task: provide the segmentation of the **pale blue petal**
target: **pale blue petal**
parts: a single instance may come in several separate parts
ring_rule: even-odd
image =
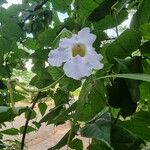
[[[86,76],[90,76],[92,72],[91,73],[91,69],[87,63],[83,58],[78,55],[75,57],[74,57],[70,60],[65,63],[63,68],[65,73],[68,77],[70,77],[76,80],[80,80],[81,78]]]
[[[90,32],[90,28],[86,27],[82,29],[82,30],[78,32],[77,38],[80,43],[84,43],[86,45],[92,45],[96,39],[96,35],[95,35],[91,33]]]
[[[101,54],[96,54],[98,53],[94,50],[91,50],[87,52],[87,58],[86,59],[89,64],[90,65],[92,69],[97,69],[98,70],[103,68],[103,64],[99,61],[103,59],[101,58],[103,58]]]
[[[68,48],[72,47],[72,46],[75,42],[75,36],[70,37],[72,38],[66,38],[60,39],[59,46],[59,47],[64,48]]]
[[[68,51],[64,49],[58,48],[59,49],[51,50],[48,56],[48,61],[51,66],[55,66],[60,67],[61,66],[63,62],[65,62],[69,59],[69,55]]]

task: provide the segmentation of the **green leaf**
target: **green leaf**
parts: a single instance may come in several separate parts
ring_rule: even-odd
[[[149,49],[150,45],[150,41],[148,41],[144,43],[143,44],[140,48],[141,53],[145,56],[146,56],[150,57],[150,53]],[[145,59],[145,61],[146,61],[146,60]]]
[[[10,19],[8,23],[7,21],[4,26],[3,24],[1,31],[2,29],[2,35],[7,38],[14,40],[17,40],[15,41],[19,40],[19,39],[24,37],[23,31],[22,31],[16,21],[15,23],[14,20]]]
[[[75,115],[78,120],[82,121],[86,121],[91,119],[92,118],[106,106],[106,99],[105,97],[106,91],[103,80],[95,82],[94,83],[94,79],[90,78],[84,82],[84,83],[80,92],[79,98],[77,102],[76,114]]]
[[[38,122],[41,123],[51,121],[56,117],[57,117],[57,116],[61,111],[63,109],[63,105],[59,105],[59,106],[53,108],[49,110],[49,112]]]
[[[69,100],[69,95],[68,91],[65,91],[58,88],[53,97],[54,101],[56,106],[67,103]]]
[[[62,88],[66,89],[70,91],[74,91],[78,88],[80,87],[81,83],[81,81],[78,81],[71,78],[69,78],[66,76],[62,78],[59,82]],[[62,68],[54,67],[50,67],[49,66],[48,71],[51,75],[54,80],[58,80],[60,77],[64,75],[64,72]]]
[[[27,38],[23,44],[26,48],[30,49],[35,50],[39,48],[39,44],[36,39],[32,38]]]
[[[116,108],[121,108],[121,112],[120,112],[121,114],[124,118],[131,115],[136,111],[137,103],[136,103],[139,99],[139,97],[136,97],[136,101],[135,102],[135,97],[133,97],[131,92],[130,92],[125,79],[115,79],[111,86],[108,85],[107,87],[107,91],[108,101],[109,105]],[[138,93],[137,92],[136,90],[136,93],[137,94],[140,94]]]
[[[30,119],[31,120],[36,118],[36,112],[34,110],[30,110],[30,107],[25,113],[25,118],[27,119],[30,112],[31,111],[32,111]]]
[[[126,57],[131,55],[133,51],[135,51],[140,45],[141,41],[141,37],[139,33],[139,32],[136,31],[132,29],[128,29],[126,30],[112,43],[106,48],[106,55],[109,62],[112,63],[115,61],[114,58],[126,58]],[[132,42],[133,41],[135,42]]]
[[[45,71],[45,72],[42,73],[44,74],[39,74],[33,77],[31,81],[30,80],[30,84],[37,87],[38,88],[42,88],[47,86],[51,84],[52,83],[53,83],[52,79],[49,73]]]
[[[123,121],[119,121],[118,124],[124,127],[133,133],[138,137],[142,139],[150,142],[150,127],[149,129],[150,121],[150,111],[141,111],[136,113],[135,113],[130,120]]]
[[[144,25],[140,26],[140,29],[139,29],[141,33],[145,40],[150,40],[150,23],[146,23],[148,24],[142,24]]]
[[[23,100],[27,99],[26,98],[26,97],[22,95],[24,94],[20,94],[19,92],[14,91],[13,94],[14,101],[17,102]]]
[[[4,123],[4,122],[12,120],[17,116],[21,114],[26,111],[26,107],[16,107],[16,110],[18,114],[14,114],[14,113],[11,107],[4,106],[0,106],[0,123]]]
[[[82,140],[81,140],[77,138],[73,140],[70,144],[70,148],[76,150],[83,150],[83,144]]]
[[[64,13],[71,10],[71,6],[72,0],[67,0],[63,1],[57,0],[52,0],[52,5],[54,10],[55,9],[57,11]]]
[[[56,36],[56,30],[50,28],[48,29],[47,29],[43,32],[39,34],[38,38],[38,42],[43,46],[48,46],[49,48],[52,44]]]
[[[35,131],[37,130],[31,126],[28,126],[27,129],[26,133],[29,133]],[[25,126],[21,126],[20,129],[20,133],[23,134],[24,132]]]
[[[149,0],[142,0],[141,2],[140,0],[140,5],[138,10],[133,16],[132,20],[131,21],[131,25],[130,23],[131,28],[133,28],[138,29],[141,25],[149,22],[150,15],[149,11],[150,5]]]
[[[106,17],[97,22],[94,22],[93,24],[95,28],[95,29],[100,30],[104,30],[109,29],[115,27],[115,26],[121,24],[126,18],[127,20],[128,14],[129,13],[125,10],[120,11],[117,15],[116,13],[117,23],[115,17],[113,15],[109,15],[105,16]]]
[[[38,107],[42,116],[44,115],[47,109],[47,104],[42,102],[38,104]]]
[[[105,78],[113,78],[111,77],[123,78],[137,80],[145,81],[150,82],[150,75],[148,74],[136,73],[132,73],[134,74],[119,74],[111,75],[103,76],[99,78],[95,79],[97,80]]]
[[[19,134],[19,130],[15,128],[11,128],[9,129],[8,129],[0,131],[0,133],[8,135],[18,135]]]
[[[109,1],[110,0],[104,0],[106,1],[102,1],[102,3],[100,3],[98,7],[94,9],[90,15],[89,14],[88,20],[91,21],[98,21],[102,19],[108,14],[110,14],[112,10],[111,11],[111,7],[115,4],[117,0],[113,0]]]
[[[71,113],[71,112],[75,111],[77,103],[77,101],[75,102],[70,106],[68,106],[70,107],[66,109],[62,109],[60,113],[52,120],[50,120],[49,119],[48,124],[52,123],[56,124],[56,125],[64,122],[68,120],[73,117]]]
[[[86,124],[80,131],[81,135],[82,136],[90,138],[94,138],[105,142],[108,146],[110,143],[110,138],[111,122],[111,115],[108,108],[107,107],[105,108],[91,120],[87,123]]]
[[[75,5],[79,10],[78,9],[79,12],[77,13],[81,14],[78,16],[82,18],[87,18],[95,8],[97,8],[99,5],[100,4],[104,1],[103,0],[99,0],[99,2],[93,1],[81,0],[83,1],[79,1],[75,3],[77,4]]]
[[[150,87],[150,83],[146,82],[142,82],[144,83],[140,84],[141,96],[142,101],[143,100],[146,99],[150,100],[150,92],[149,91]]]
[[[144,144],[144,141],[136,136],[131,132],[124,128],[120,126],[113,125],[111,129],[111,141],[112,147],[116,150],[131,150],[133,149],[140,150],[141,144]]]
[[[79,128],[79,125],[77,125],[75,126],[67,132],[59,142],[54,146],[48,149],[49,150],[54,150],[59,149],[66,145],[68,141],[68,137],[70,136],[70,141],[72,141],[72,140],[75,136],[76,135]],[[70,133],[71,131],[71,135],[69,135]]]
[[[104,142],[99,140],[93,139],[92,138],[92,143],[88,146],[87,150],[112,150],[110,146],[109,146]]]

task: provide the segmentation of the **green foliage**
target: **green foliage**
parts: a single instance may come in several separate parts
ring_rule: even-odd
[[[141,40],[140,34],[135,30],[131,29],[128,29],[126,30],[112,43],[106,48],[106,55],[108,59],[109,62],[113,62],[114,60],[114,58],[125,58],[131,55],[133,51],[134,51],[140,46]],[[135,42],[132,42],[133,41]]]
[[[0,149],[20,149],[20,141],[15,140],[10,142],[10,144],[4,144],[3,135],[9,135],[14,136],[23,134],[25,130],[24,125],[19,128],[8,128],[6,123],[14,120],[14,118],[24,113],[25,118],[30,125],[27,128],[27,133],[39,130],[43,123],[58,125],[70,121],[72,125],[70,129],[58,143],[49,150],[60,149],[66,145],[72,149],[79,150],[84,150],[84,143],[78,135],[92,139],[87,148],[89,150],[140,150],[145,146],[143,142],[150,142],[150,138],[149,121],[150,115],[149,111],[150,107],[150,50],[150,15],[149,11],[150,7],[150,0],[35,0],[25,0],[19,5],[12,5],[6,9],[2,4],[6,3],[6,0],[1,0],[0,3],[0,129]],[[90,27],[92,33],[96,34],[96,40],[93,46],[97,52],[103,54],[103,60],[104,68],[98,71],[94,70],[91,76],[78,81],[64,75],[63,67],[54,67],[47,64],[49,52],[57,48],[62,38],[69,38],[84,27]],[[15,103],[33,99],[31,107],[15,107]],[[131,15],[131,22],[129,27],[122,27],[122,22],[126,20]],[[33,110],[36,102],[41,119],[37,120],[37,110]],[[110,37],[107,29],[112,29],[117,33]],[[30,72],[26,66],[29,59],[32,63]],[[62,22],[60,12],[68,14]],[[50,109],[47,101],[53,102],[54,106]],[[29,119],[29,112],[32,113]]]
[[[105,143],[109,145],[110,143],[110,136],[111,122],[111,118],[110,113],[108,109],[109,108],[106,108],[103,110],[98,114],[83,127],[80,131],[82,136],[90,138],[92,138],[104,141]]]

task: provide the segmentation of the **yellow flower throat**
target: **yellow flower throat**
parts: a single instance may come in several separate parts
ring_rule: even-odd
[[[86,52],[86,49],[84,45],[82,44],[75,44],[72,49],[72,56],[74,57],[78,55],[81,55],[79,56],[84,57]]]

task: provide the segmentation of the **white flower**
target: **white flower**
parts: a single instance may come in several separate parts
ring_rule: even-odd
[[[90,34],[90,29],[86,27],[87,28],[84,28],[76,34],[75,34],[70,38],[64,38],[60,40],[59,46],[57,49],[53,50],[51,50],[48,56],[48,61],[51,66],[55,66],[59,67],[63,65],[63,67],[64,71],[67,76],[77,80],[79,80],[83,77],[92,75],[91,74],[93,69],[97,69],[98,70],[103,68],[103,64],[99,62],[103,59],[102,55],[98,54],[97,53],[93,47],[93,44],[97,36],[91,33]]]

